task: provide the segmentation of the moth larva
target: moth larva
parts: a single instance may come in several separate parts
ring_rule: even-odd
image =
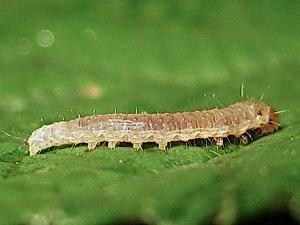
[[[168,113],[158,114],[109,114],[83,117],[68,121],[57,122],[50,125],[45,125],[34,131],[28,140],[30,155],[36,155],[42,150],[50,147],[68,144],[73,144],[86,143],[89,150],[95,149],[100,142],[107,141],[109,148],[115,148],[119,142],[129,142],[133,144],[133,148],[140,149],[143,142],[153,142],[157,143],[159,149],[165,150],[168,142],[177,141],[186,141],[194,139],[205,139],[210,138],[216,141],[217,146],[223,146],[223,139],[231,135],[239,138],[248,131],[259,131],[260,136],[275,132],[279,127],[279,117],[275,110],[261,101],[255,100],[246,100],[221,109],[217,109],[189,112]]]

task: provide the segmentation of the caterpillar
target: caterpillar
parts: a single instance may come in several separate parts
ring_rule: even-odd
[[[56,122],[52,124],[43,126],[33,131],[27,142],[29,146],[30,155],[34,156],[43,150],[51,147],[72,144],[86,143],[89,150],[95,149],[99,143],[106,141],[109,148],[113,149],[121,142],[128,142],[132,143],[134,149],[141,149],[144,142],[154,142],[158,144],[158,148],[166,151],[167,143],[177,141],[187,141],[195,139],[209,139],[215,141],[217,146],[224,146],[223,139],[232,136],[242,139],[247,132],[254,131],[262,136],[275,132],[279,129],[279,117],[274,108],[259,100],[245,100],[221,109],[216,108],[202,111],[155,114],[109,114],[89,116],[68,121]]]

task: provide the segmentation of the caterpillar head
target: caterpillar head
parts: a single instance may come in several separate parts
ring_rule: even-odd
[[[259,127],[254,127],[255,132],[258,137],[273,133],[278,130],[280,126],[279,122],[279,118],[278,114],[274,108],[265,104],[264,102],[257,100],[249,100],[248,103],[253,110],[253,113],[255,117],[257,124],[259,124]]]
[[[268,122],[260,127],[260,131],[261,135],[265,135],[268,134],[273,133],[278,130],[280,126],[279,121],[279,117],[274,108],[269,106],[268,108],[269,110],[268,116],[269,114],[269,118]]]

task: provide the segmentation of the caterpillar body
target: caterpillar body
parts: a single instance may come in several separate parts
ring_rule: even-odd
[[[68,144],[73,144],[86,143],[89,150],[95,149],[99,143],[106,141],[109,148],[115,148],[118,143],[123,142],[129,142],[133,144],[133,148],[140,149],[144,142],[153,142],[157,143],[159,149],[165,150],[169,142],[178,141],[186,141],[194,139],[212,139],[216,142],[217,146],[223,146],[223,139],[231,135],[240,138],[244,134],[250,131],[259,131],[260,136],[275,132],[279,127],[279,117],[275,110],[270,106],[261,101],[255,100],[245,100],[221,109],[214,109],[199,111],[156,114],[109,114],[90,116],[79,118],[69,121],[56,122],[50,125],[45,125],[34,131],[28,140],[30,155],[35,155],[48,148]]]

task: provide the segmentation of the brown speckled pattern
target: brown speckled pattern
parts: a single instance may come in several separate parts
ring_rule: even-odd
[[[107,141],[110,148],[115,148],[119,142],[132,142],[134,148],[141,148],[142,143],[147,142],[156,142],[160,149],[165,149],[168,142],[175,141],[186,141],[198,138],[211,138],[217,141],[217,145],[223,145],[223,139],[231,135],[238,137],[250,130],[261,129],[262,134],[274,133],[278,128],[279,119],[274,109],[265,104],[264,102],[256,100],[247,100],[232,105],[222,109],[215,109],[191,112],[170,113],[158,114],[110,114],[84,117],[65,122],[63,121],[44,126],[34,131],[28,140],[30,153],[31,155],[35,155],[43,149],[64,144],[68,144],[87,143],[89,149],[94,149],[100,142]]]

